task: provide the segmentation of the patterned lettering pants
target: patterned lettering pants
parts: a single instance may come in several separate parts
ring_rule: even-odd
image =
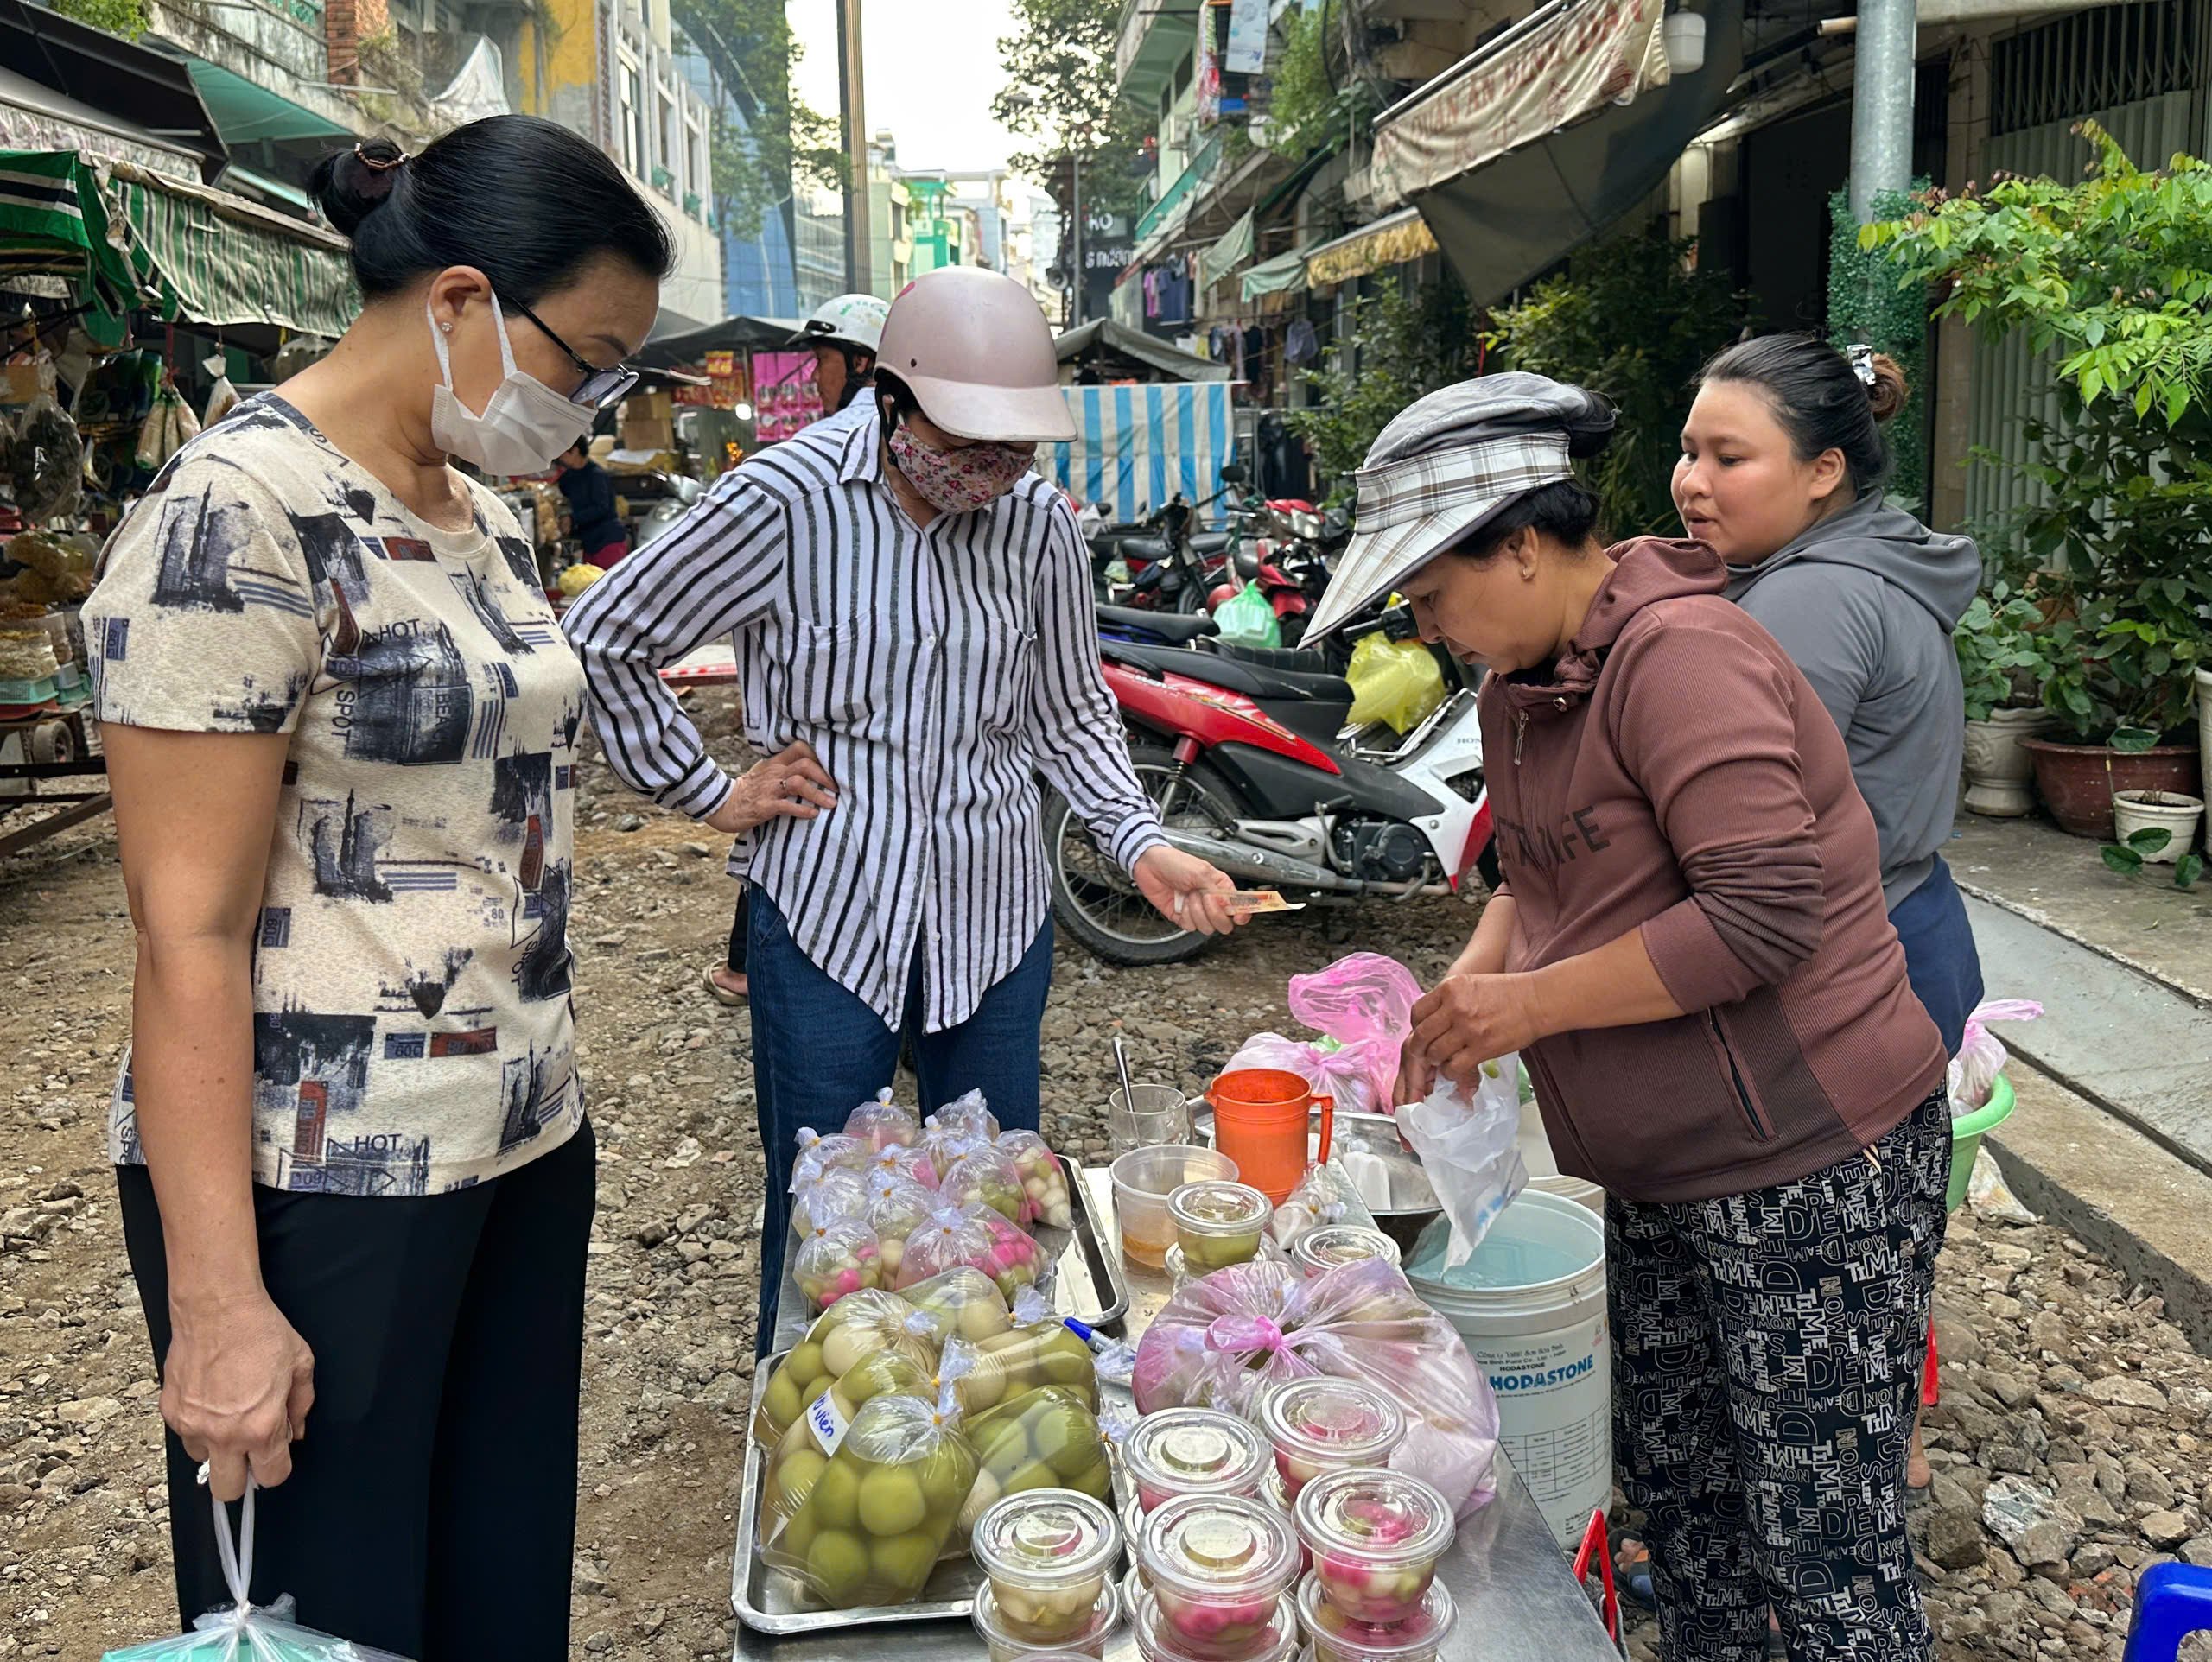
[[[1794,1662],[1923,1662],[1932,1650],[1904,1519],[1906,1450],[1917,1396],[1936,1253],[1943,1240],[1950,1137],[1947,1096],[1940,1088],[1872,1149],[1794,1183],[1698,1203],[1607,1202],[1616,1466],[1628,1503],[1645,1514],[1666,1662],[1759,1662],[1772,1606]]]

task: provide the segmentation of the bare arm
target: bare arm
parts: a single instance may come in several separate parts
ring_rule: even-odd
[[[164,1222],[173,1336],[165,1373],[162,1413],[194,1456],[212,1461],[215,1491],[227,1499],[243,1492],[247,1469],[266,1487],[289,1475],[289,1445],[312,1404],[312,1356],[264,1291],[257,1245],[251,1151],[253,1074],[252,946],[289,735],[168,732],[104,724],[102,730],[137,950],[132,1066],[138,1134]]]

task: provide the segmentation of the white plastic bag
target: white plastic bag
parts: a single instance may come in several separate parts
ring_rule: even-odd
[[[1518,1056],[1510,1055],[1484,1064],[1480,1084],[1471,1101],[1458,1085],[1441,1081],[1424,1101],[1401,1108],[1396,1123],[1419,1157],[1451,1226],[1445,1267],[1455,1269],[1468,1259],[1500,1211],[1527,1185],[1528,1174],[1519,1150]]]
[[[253,1553],[255,1488],[251,1480],[240,1508],[240,1524],[234,1545],[226,1506],[212,1496],[218,1552],[234,1606],[199,1617],[194,1633],[107,1652],[102,1662],[407,1662],[394,1653],[357,1644],[296,1625],[289,1620],[294,1606],[289,1595],[265,1607],[252,1607],[249,1596]]]
[[[1965,1024],[1960,1053],[1949,1063],[1948,1079],[1951,1110],[1955,1119],[1973,1113],[1986,1106],[1998,1075],[2002,1072],[2009,1055],[2004,1044],[1988,1031],[1988,1023],[2033,1020],[2043,1015],[2043,1005],[2031,1000],[1993,1000],[1976,1005]]]

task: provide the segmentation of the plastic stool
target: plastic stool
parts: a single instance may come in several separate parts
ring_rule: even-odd
[[[2212,1630],[2212,1570],[2170,1562],[2154,1566],[2139,1579],[2124,1662],[2176,1662],[2182,1640],[2192,1633]]]

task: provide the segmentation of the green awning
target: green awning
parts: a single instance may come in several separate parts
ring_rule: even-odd
[[[232,162],[226,168],[222,176],[224,187],[243,185],[307,212],[313,212],[314,204],[307,193],[301,188]]]
[[[360,308],[342,238],[224,193],[118,166],[109,174],[113,195],[175,314],[194,322],[219,327],[258,324],[334,339],[343,333]]]
[[[1255,247],[1255,225],[1252,213],[1247,210],[1221,238],[1198,255],[1199,288],[1208,290],[1250,257]]]
[[[75,151],[0,151],[0,272],[45,272],[68,276],[77,286],[79,300],[95,302],[109,314],[126,311],[138,301],[149,274],[135,263],[119,238],[111,236],[108,212],[92,173]]]
[[[1298,249],[1272,258],[1245,271],[1242,280],[1242,298],[1246,303],[1266,295],[1303,290],[1307,285],[1306,263],[1308,249]]]
[[[233,148],[264,141],[336,139],[352,142],[359,136],[323,116],[206,60],[187,55],[186,66],[224,142]]]

